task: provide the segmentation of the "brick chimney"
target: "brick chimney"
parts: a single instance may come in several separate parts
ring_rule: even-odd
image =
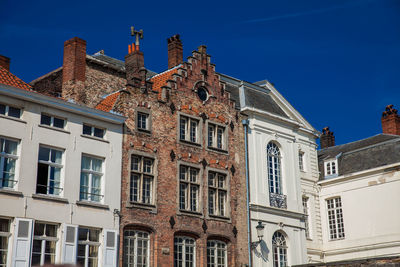
[[[79,82],[85,82],[86,60],[86,41],[81,39],[77,37],[71,39],[64,42],[64,47],[63,70],[63,84],[70,81]]]
[[[0,55],[0,66],[4,68],[8,71],[9,71],[10,67],[10,58],[6,57],[2,55]]]
[[[178,65],[183,63],[183,49],[182,42],[181,42],[179,34],[177,34],[167,39],[168,47],[168,69],[172,68]]]
[[[324,127],[322,131],[323,132],[321,136],[320,137],[320,148],[322,149],[327,148],[333,146],[335,146],[335,138],[333,132],[332,133],[329,129],[329,127]]]
[[[125,56],[125,62],[126,76],[128,83],[134,80],[142,80],[143,72],[145,73],[146,71],[144,67],[144,56],[143,52],[139,50],[139,46],[134,44],[128,46],[129,50],[128,55]]]
[[[382,126],[382,130],[384,134],[387,134],[400,135],[400,117],[397,113],[399,112],[397,110],[393,108],[393,105],[390,105],[386,106],[385,110],[382,114],[381,120]]]

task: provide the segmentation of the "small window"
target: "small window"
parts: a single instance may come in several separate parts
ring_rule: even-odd
[[[16,169],[16,163],[18,159],[17,153],[18,143],[17,141],[9,140],[4,138],[0,138],[0,188],[14,188],[16,181],[15,173]]]
[[[208,175],[208,204],[209,214],[212,215],[223,216],[227,216],[227,179],[225,174],[210,171]]]
[[[105,130],[103,129],[88,125],[84,124],[83,125],[83,133],[84,135],[88,135],[100,138],[104,138],[104,136]]]
[[[154,166],[154,160],[150,158],[136,155],[131,155],[131,166],[130,197],[130,201],[140,203],[149,204],[153,204],[153,188],[154,176],[153,172]]]
[[[179,190],[179,206],[180,210],[183,210],[195,212],[199,212],[199,196],[200,192],[199,169],[187,166],[180,165],[180,169],[179,178],[180,179]]]
[[[102,159],[86,156],[82,156],[81,169],[80,197],[80,200],[85,200],[90,201],[99,202],[103,199],[102,190],[102,178],[103,174],[102,169],[103,161]]]
[[[32,266],[35,265],[54,264],[56,259],[56,247],[58,239],[57,238],[57,225],[43,223],[35,222],[34,229],[34,235],[32,249]]]
[[[45,125],[58,128],[64,129],[65,125],[65,120],[60,118],[44,114],[41,114],[41,122],[39,122],[43,125]]]
[[[2,104],[0,104],[0,114],[3,115],[16,118],[20,118],[21,116],[21,109],[6,105]]]
[[[96,229],[88,228],[83,228],[79,227],[78,232],[78,239],[77,260],[77,264],[84,266],[98,266],[99,248],[100,244],[99,242],[100,230]]]
[[[60,195],[62,190],[61,185],[61,171],[63,167],[62,162],[63,151],[51,148],[40,146],[39,149],[38,167],[37,172],[37,182],[36,193],[55,195]]]
[[[305,170],[304,165],[304,152],[299,151],[299,156],[298,154],[299,158],[299,167],[300,171],[304,171]]]
[[[211,148],[215,148],[221,150],[226,150],[226,139],[225,132],[226,134],[225,128],[224,126],[208,123],[208,147]]]
[[[139,130],[146,131],[150,131],[150,114],[143,112],[139,112],[138,110],[137,115],[137,129]]]
[[[195,143],[200,143],[199,132],[199,120],[185,116],[180,116],[180,128],[179,137],[181,141],[185,141]]]
[[[338,174],[337,161],[338,160],[329,160],[324,162],[325,176],[329,176],[336,175]]]
[[[345,238],[344,226],[343,215],[341,199],[340,197],[330,199],[326,200],[327,206],[328,217],[329,231],[329,236],[331,240],[341,239]]]
[[[197,94],[201,101],[206,101],[208,98],[208,94],[207,90],[203,87],[200,87],[199,89],[198,87]]]
[[[9,236],[11,236],[10,229],[10,220],[2,218],[0,218],[0,266],[2,267],[6,267],[7,263],[8,248]]]

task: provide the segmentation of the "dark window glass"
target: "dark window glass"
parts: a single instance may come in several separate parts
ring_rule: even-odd
[[[197,92],[198,96],[199,96],[200,100],[204,101],[208,100],[207,99],[208,94],[205,88],[200,87]]]
[[[91,131],[92,127],[91,126],[83,125],[83,134],[87,135],[91,135]]]
[[[53,126],[59,128],[64,128],[64,121],[63,119],[55,118],[54,117]]]
[[[20,118],[21,110],[19,108],[9,107],[8,116],[14,117],[16,118]]]
[[[43,114],[41,116],[41,124],[47,125],[50,126],[51,124],[51,117]]]
[[[103,138],[104,134],[104,130],[103,129],[95,128],[94,129],[94,136],[96,137]]]
[[[5,105],[0,104],[0,114],[1,114],[5,115],[6,107]]]

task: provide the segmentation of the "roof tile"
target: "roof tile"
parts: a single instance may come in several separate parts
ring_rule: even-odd
[[[23,81],[19,78],[10,72],[6,69],[0,66],[0,83],[3,84],[10,86],[16,87],[21,89],[30,91],[31,90],[31,86]]]
[[[120,90],[109,95],[102,100],[95,108],[96,109],[101,110],[106,112],[110,112],[113,108],[120,94]]]

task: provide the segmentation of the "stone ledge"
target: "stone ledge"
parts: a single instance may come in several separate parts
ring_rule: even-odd
[[[37,194],[32,194],[32,197],[33,199],[44,200],[58,202],[67,204],[70,202],[65,198],[64,198],[56,196],[51,195]]]

